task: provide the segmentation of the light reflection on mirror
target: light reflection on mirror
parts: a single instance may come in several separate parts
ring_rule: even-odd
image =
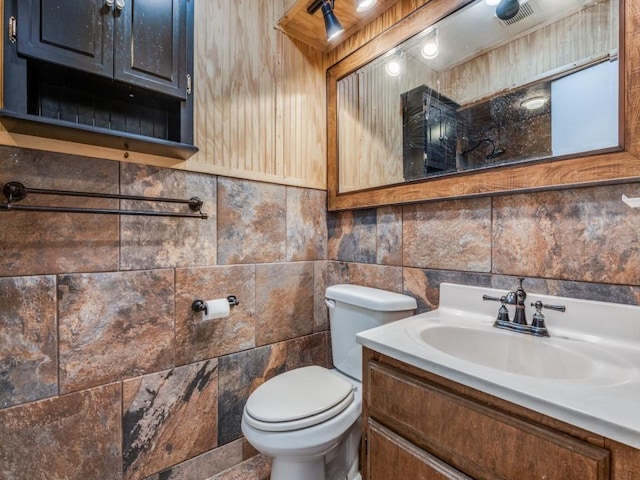
[[[338,81],[338,124],[339,192],[346,192],[515,163],[537,161],[563,156],[602,151],[617,147],[619,142],[618,47],[619,0],[521,0],[518,15],[507,21],[497,19],[495,2],[477,0],[419,33],[392,50]]]

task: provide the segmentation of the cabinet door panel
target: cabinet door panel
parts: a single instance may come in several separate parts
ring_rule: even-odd
[[[508,415],[448,392],[438,387],[374,362],[369,362],[368,367],[368,383],[369,415],[389,427],[400,432],[409,439],[460,470],[479,480],[485,480],[498,478],[508,480],[607,480],[609,476],[609,452],[584,442]]]
[[[113,74],[113,11],[105,5],[105,0],[28,0],[18,2],[18,50],[20,54],[111,78]]]
[[[413,445],[376,422],[370,419],[367,426],[368,450],[367,455],[369,480],[472,480],[472,479],[426,452]]]
[[[115,45],[116,53],[114,77],[119,80],[164,93],[182,99],[186,98],[186,34],[187,8],[191,6],[189,0],[126,0],[124,9],[117,12],[115,21],[116,41]]]

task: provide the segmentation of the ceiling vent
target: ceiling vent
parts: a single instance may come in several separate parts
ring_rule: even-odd
[[[529,2],[525,1],[526,2],[521,2],[520,7],[518,12],[515,16],[508,20],[500,20],[505,26],[509,26],[514,24],[534,14],[535,13]]]

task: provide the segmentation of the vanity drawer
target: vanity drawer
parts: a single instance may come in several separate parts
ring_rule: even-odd
[[[523,480],[609,480],[609,451],[568,436],[494,410],[394,369],[375,362],[369,362],[367,368],[367,397],[369,406],[368,415],[450,465],[478,480],[486,479]]]
[[[369,480],[388,480],[401,479],[424,480],[474,480],[404,439],[373,420],[370,420],[367,428],[368,448],[374,451],[376,455],[367,455],[368,462],[367,469],[369,473]]]

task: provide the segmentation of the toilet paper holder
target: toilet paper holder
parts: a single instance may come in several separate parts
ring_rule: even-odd
[[[207,307],[206,303],[202,300],[195,300],[192,304],[192,310],[197,313],[202,312],[206,315],[208,314]],[[227,300],[231,306],[235,306],[239,305],[239,301],[236,296],[232,295],[227,296]]]

